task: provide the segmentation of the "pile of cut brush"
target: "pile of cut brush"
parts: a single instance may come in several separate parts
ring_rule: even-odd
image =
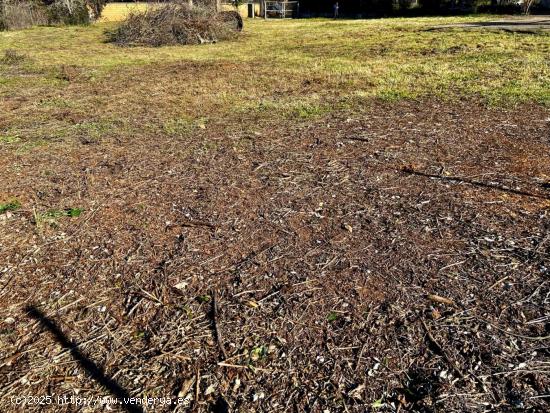
[[[189,5],[188,2],[182,0],[152,6],[143,11],[131,13],[125,21],[116,29],[107,33],[108,40],[121,46],[144,46],[183,45],[212,43],[233,38],[243,27],[242,17],[236,12],[218,12],[211,7]]]

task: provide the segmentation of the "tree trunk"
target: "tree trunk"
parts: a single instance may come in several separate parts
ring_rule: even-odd
[[[4,26],[4,1],[2,0],[0,0],[0,31],[7,29]]]

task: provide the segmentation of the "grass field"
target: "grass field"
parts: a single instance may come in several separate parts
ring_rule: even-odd
[[[46,117],[61,106],[77,115],[87,113],[92,103],[98,116],[129,121],[132,105],[147,106],[151,111],[162,110],[145,127],[160,127],[155,122],[168,122],[181,118],[233,117],[250,118],[260,117],[303,118],[317,117],[335,107],[355,111],[374,99],[393,101],[431,97],[450,101],[470,98],[493,105],[507,106],[525,102],[550,103],[549,35],[533,35],[478,31],[425,31],[436,24],[469,21],[475,18],[420,18],[360,21],[300,20],[274,21],[248,20],[241,40],[219,44],[187,47],[141,48],[119,48],[104,42],[104,32],[113,24],[99,24],[88,27],[40,28],[0,34],[0,50],[14,49],[24,58],[15,65],[1,65],[0,94],[7,97],[25,93],[37,117]],[[58,137],[70,135],[73,126],[62,120],[51,119],[40,126],[34,124],[34,120],[15,111],[3,119],[4,135],[21,135],[24,141],[45,134]],[[39,96],[56,96],[54,101],[36,106],[32,102]],[[89,92],[98,88],[109,90],[108,94],[90,96]],[[121,107],[114,98],[126,100],[130,106]],[[170,103],[177,99],[180,104],[175,106]]]
[[[14,405],[12,395],[186,397],[184,406],[156,406],[159,411],[225,411],[360,412],[545,410],[548,390],[548,277],[550,273],[550,35],[459,29],[431,30],[436,25],[484,20],[489,16],[352,20],[246,20],[244,33],[235,41],[197,46],[123,49],[105,42],[105,30],[112,30],[127,5],[109,5],[104,22],[85,27],[43,27],[0,33],[0,307],[0,410],[73,412],[75,405]]]

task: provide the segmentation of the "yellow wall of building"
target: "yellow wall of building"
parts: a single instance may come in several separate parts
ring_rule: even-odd
[[[100,21],[105,22],[112,22],[121,21],[125,19],[131,11],[144,11],[148,6],[148,4],[144,2],[131,2],[127,3],[108,3],[104,9],[102,13]]]
[[[239,12],[243,18],[249,17],[248,16],[248,4],[244,4],[239,7]],[[254,7],[255,11],[255,15],[258,16],[260,15],[260,4],[255,2]],[[231,10],[235,10],[235,7],[234,7],[230,5],[222,5],[222,9],[227,11]]]
[[[124,20],[131,11],[144,11],[147,7],[153,5],[143,2],[129,2],[127,3],[108,3],[103,11],[100,21],[105,22],[115,22]],[[239,7],[239,12],[244,18],[248,17],[248,4],[244,4]],[[223,10],[235,10],[234,6],[228,5],[222,5]],[[254,5],[256,15],[260,15],[260,3]]]

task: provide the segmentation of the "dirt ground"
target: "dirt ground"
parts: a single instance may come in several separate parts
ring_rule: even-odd
[[[436,26],[435,29],[450,28],[474,28],[478,29],[481,28],[491,30],[502,30],[512,32],[529,32],[550,31],[550,15],[537,15],[535,16],[512,16],[506,19],[500,19],[492,21],[488,21],[469,23],[462,23],[447,25]]]
[[[186,398],[179,406],[109,406],[122,411],[280,411],[305,412],[420,411],[424,412],[545,411],[548,407],[549,380],[550,170],[550,110],[534,104],[507,110],[488,108],[466,101],[461,104],[410,101],[398,103],[373,103],[360,115],[334,114],[314,122],[290,125],[272,122],[251,128],[214,122],[191,138],[146,135],[70,145],[51,145],[39,151],[15,152],[0,146],[0,195],[19,194],[22,208],[2,215],[0,342],[2,411],[103,411],[106,406],[60,404],[58,397],[139,396]],[[56,205],[63,211],[82,209],[83,213],[39,215],[28,206]],[[52,403],[17,405],[16,396],[55,396]]]

